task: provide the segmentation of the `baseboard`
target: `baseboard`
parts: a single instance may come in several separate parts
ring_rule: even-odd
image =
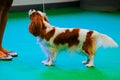
[[[71,7],[79,7],[80,5],[80,1],[74,1],[70,2],[66,2],[54,3],[46,3],[45,5],[45,9],[53,9],[58,8]],[[20,11],[28,11],[30,9],[43,10],[43,4],[36,4],[32,5],[26,5],[16,6],[12,6],[10,10],[10,12],[14,12],[15,10],[15,12]]]
[[[120,11],[120,0],[81,0],[80,4],[80,8],[85,10],[89,10],[100,11],[112,11],[110,12],[114,11],[112,12],[116,11]]]

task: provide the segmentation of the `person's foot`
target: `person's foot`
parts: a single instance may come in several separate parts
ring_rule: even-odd
[[[3,48],[1,49],[5,54],[10,55],[13,57],[17,57],[18,56],[17,52],[11,51],[6,50],[6,49]]]
[[[1,51],[0,52],[0,60],[4,61],[2,60],[7,61],[12,60],[12,56],[9,55],[4,53]]]

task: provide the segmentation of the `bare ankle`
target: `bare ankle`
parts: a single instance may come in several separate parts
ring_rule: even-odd
[[[8,53],[9,51],[3,48],[0,48],[0,52],[1,51],[4,53]]]
[[[3,52],[1,51],[0,51],[0,57],[3,57],[7,55]]]

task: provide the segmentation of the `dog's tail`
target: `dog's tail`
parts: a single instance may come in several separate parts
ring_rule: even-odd
[[[111,47],[118,47],[118,44],[110,37],[104,34],[103,34],[96,32],[95,31],[94,35],[96,42],[96,47],[98,47],[103,46],[104,48]]]

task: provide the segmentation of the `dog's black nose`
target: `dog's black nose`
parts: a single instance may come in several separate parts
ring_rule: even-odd
[[[32,11],[35,9],[30,9]]]

